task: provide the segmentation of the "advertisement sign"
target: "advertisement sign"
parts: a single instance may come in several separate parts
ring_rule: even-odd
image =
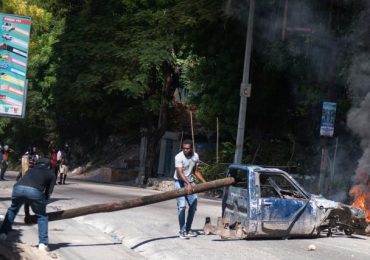
[[[334,133],[335,116],[336,112],[336,103],[330,102],[323,102],[323,107],[321,120],[320,135],[323,136],[327,136],[332,137]]]
[[[24,117],[27,91],[27,83],[26,76],[29,44],[31,21],[32,18],[0,13],[0,94],[0,116],[20,117]]]

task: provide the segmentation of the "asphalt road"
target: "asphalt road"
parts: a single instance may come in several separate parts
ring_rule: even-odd
[[[49,235],[51,252],[47,257],[62,259],[135,259],[144,258],[155,259],[285,259],[370,259],[370,237],[356,235],[352,237],[340,235],[331,238],[299,239],[244,240],[224,241],[214,235],[209,236],[203,235],[187,240],[178,239],[178,229],[176,205],[175,199],[165,202],[137,208],[115,212],[90,215],[69,220],[49,222]],[[114,202],[141,196],[159,193],[155,191],[125,186],[79,182],[71,180],[67,185],[56,186],[52,203],[48,205],[48,211],[71,208],[99,203]],[[193,229],[199,230],[203,228],[205,217],[210,216],[214,224],[221,211],[220,202],[200,198]],[[30,246],[37,244],[37,226],[23,226],[22,221],[23,213],[21,209],[15,228],[20,240]],[[4,215],[7,207],[9,207],[11,187],[15,181],[0,182],[0,215]],[[315,245],[316,249],[312,251],[308,250],[309,245]]]

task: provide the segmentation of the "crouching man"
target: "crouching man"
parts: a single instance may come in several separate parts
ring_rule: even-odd
[[[22,179],[13,186],[12,199],[11,205],[8,209],[4,220],[0,229],[0,239],[5,240],[9,231],[11,230],[16,216],[21,206],[26,203],[26,204],[30,205],[33,211],[37,217],[38,227],[39,243],[38,248],[43,251],[49,251],[48,244],[48,219],[46,213],[46,208],[47,202],[53,190],[56,179],[55,175],[48,169],[49,163],[48,159],[40,159],[33,168],[30,168]]]

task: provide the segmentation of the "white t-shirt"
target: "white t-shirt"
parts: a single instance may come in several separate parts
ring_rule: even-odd
[[[61,150],[58,150],[57,155],[57,161],[61,161],[62,157],[62,153]]]
[[[175,156],[175,167],[178,168],[182,166],[185,177],[190,181],[188,182],[192,182],[194,181],[192,173],[194,167],[198,165],[199,161],[199,157],[197,153],[194,152],[192,156],[189,158],[186,157],[182,151]],[[179,178],[176,170],[175,169],[174,178],[175,180],[179,180]]]

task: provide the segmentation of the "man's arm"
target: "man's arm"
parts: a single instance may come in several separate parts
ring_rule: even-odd
[[[178,177],[187,184],[187,189],[189,194],[193,192],[193,187],[189,181],[185,176],[183,170],[183,168],[181,167],[177,167],[176,169]]]
[[[177,167],[176,169],[178,177],[188,185],[191,185],[188,179],[185,177],[184,172],[182,167]]]
[[[197,167],[199,166],[196,166],[195,173],[196,178],[202,182],[202,183],[206,183],[206,181],[201,172],[199,168]]]

